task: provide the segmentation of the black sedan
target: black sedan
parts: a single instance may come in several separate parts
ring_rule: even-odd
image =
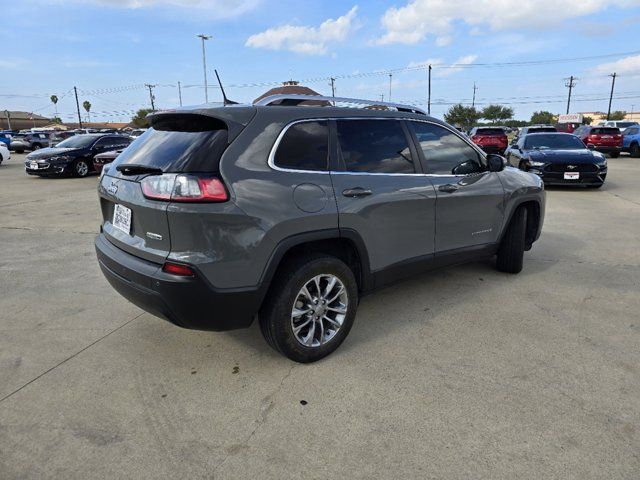
[[[95,156],[100,153],[112,150],[126,148],[132,140],[129,136],[108,134],[84,134],[71,137],[61,142],[54,147],[46,148],[31,153],[26,157],[25,166],[26,173],[30,175],[47,176],[73,175],[79,177],[84,177],[95,171],[93,161]]]
[[[546,185],[579,185],[596,188],[601,187],[604,183],[607,172],[607,161],[604,155],[587,147],[579,138],[571,134],[563,133],[533,133],[521,137],[515,145],[510,146],[505,154],[510,165],[540,176]]]

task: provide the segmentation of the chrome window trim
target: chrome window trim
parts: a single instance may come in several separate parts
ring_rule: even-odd
[[[392,176],[453,177],[466,177],[473,174],[445,174],[413,173],[396,173],[339,171],[329,170],[324,171],[316,170],[310,170],[292,169],[280,167],[275,164],[275,154],[283,137],[291,126],[301,123],[324,121],[353,120],[382,120],[413,121],[432,124],[443,128],[453,133],[481,156],[486,159],[486,154],[474,144],[462,136],[459,131],[439,123],[423,119],[418,119],[398,117],[320,117],[318,118],[312,118],[295,120],[287,124],[278,135],[270,151],[268,158],[268,165],[272,170],[292,173],[350,175]]]

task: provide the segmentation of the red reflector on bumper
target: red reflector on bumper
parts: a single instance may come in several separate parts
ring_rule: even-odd
[[[162,268],[165,273],[169,273],[174,275],[187,276],[194,276],[195,274],[193,270],[189,267],[185,265],[172,263],[166,261]]]

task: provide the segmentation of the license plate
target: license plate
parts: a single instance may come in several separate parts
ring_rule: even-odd
[[[112,225],[116,228],[127,234],[130,234],[131,226],[131,209],[128,208],[119,204],[115,204],[113,219]]]
[[[33,169],[38,169],[38,165],[36,161],[31,161],[30,164],[30,168]]]
[[[605,135],[600,138],[605,139],[610,139],[613,137],[609,135]]]
[[[565,172],[564,175],[564,179],[567,180],[575,180],[579,179],[579,172]]]

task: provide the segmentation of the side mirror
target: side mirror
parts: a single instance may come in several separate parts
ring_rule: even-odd
[[[588,146],[587,144],[587,148],[591,150],[595,150],[596,146],[593,144],[589,144]]]
[[[496,154],[490,154],[487,156],[488,170],[491,172],[499,172],[503,170],[507,165],[507,160],[503,156]]]

